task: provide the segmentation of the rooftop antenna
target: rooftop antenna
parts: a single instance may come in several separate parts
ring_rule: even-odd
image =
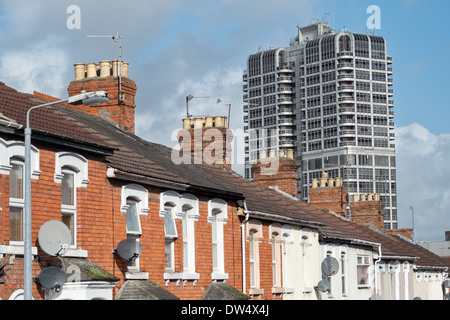
[[[191,101],[193,99],[208,99],[211,97],[195,97],[191,95],[187,95],[186,98],[186,108],[187,118],[189,118],[192,116],[189,113],[189,101]]]
[[[121,36],[118,31],[115,35],[87,35],[88,38],[110,38],[119,45],[119,68],[118,72],[119,80],[119,102],[123,102],[124,101],[122,91],[122,69],[123,65],[122,56],[122,36]]]

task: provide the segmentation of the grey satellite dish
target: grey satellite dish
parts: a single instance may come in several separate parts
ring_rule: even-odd
[[[325,292],[330,291],[331,287],[331,285],[329,281],[327,280],[322,280],[318,283],[317,287],[320,292]]]
[[[48,221],[42,225],[41,229],[39,230],[38,239],[39,244],[43,251],[52,256],[56,256],[61,255],[68,251],[69,247],[71,243],[71,232],[65,224],[60,221],[52,220],[53,221]]]
[[[332,257],[328,257],[322,262],[321,269],[322,267],[322,272],[327,276],[331,276],[336,275],[339,269],[339,264],[338,260]]]
[[[133,239],[126,239],[119,242],[116,252],[120,255],[119,256],[126,260],[129,260],[137,258],[142,254],[143,250],[142,244],[141,244],[137,241]]]
[[[450,300],[450,293],[447,293],[445,296],[445,300]]]
[[[381,296],[377,294],[373,294],[370,298],[370,300],[382,300],[382,297]]]
[[[423,300],[419,297],[416,297],[412,300]]]
[[[61,269],[56,267],[48,267],[44,269],[40,273],[39,277],[39,281],[41,285],[41,286],[47,289],[53,289],[58,292],[59,292],[61,288],[67,280],[67,276],[65,272]]]
[[[450,288],[450,280],[445,280],[443,284],[444,284],[444,288]]]

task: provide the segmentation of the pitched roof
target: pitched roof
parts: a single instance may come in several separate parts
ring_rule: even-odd
[[[65,105],[35,110],[31,119],[31,126],[34,132],[39,132],[44,135],[53,135],[63,139],[69,139],[83,143],[109,148],[115,151],[106,157],[107,165],[117,170],[118,176],[130,179],[143,179],[147,182],[166,182],[184,190],[231,197],[245,201],[248,210],[255,215],[259,214],[267,219],[279,219],[283,221],[318,227],[321,236],[324,241],[336,239],[373,246],[381,244],[383,257],[400,257],[417,259],[417,265],[442,267],[447,265],[442,259],[427,250],[400,237],[389,235],[357,224],[305,203],[288,198],[276,191],[260,187],[227,168],[205,165],[174,164],[171,159],[171,149],[162,145],[146,141],[131,133],[120,130],[107,121],[99,117],[80,112]],[[21,93],[0,82],[0,113],[7,119],[14,120],[19,124],[25,124],[26,113],[29,108],[56,99],[41,94],[37,96]]]

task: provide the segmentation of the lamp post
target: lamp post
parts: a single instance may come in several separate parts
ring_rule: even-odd
[[[30,114],[33,110],[67,102],[70,104],[81,104],[89,106],[93,106],[99,104],[104,103],[109,101],[108,94],[104,91],[96,91],[94,92],[82,93],[67,99],[36,106],[29,109],[26,116],[25,143],[25,201],[24,234],[24,300],[32,300],[32,240],[32,226],[31,222],[32,218],[31,210],[31,135],[32,131],[30,127]]]

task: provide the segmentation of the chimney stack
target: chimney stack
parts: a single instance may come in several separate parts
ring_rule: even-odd
[[[347,217],[346,209],[347,205],[347,196],[348,196],[346,188],[344,188],[342,182],[342,178],[329,178],[327,173],[323,173],[321,179],[313,179],[312,184],[312,189],[309,190],[309,194],[310,204],[324,210],[329,210],[344,217]]]
[[[97,63],[78,63],[74,65],[75,79],[69,84],[68,91],[69,96],[77,95],[84,91],[86,92],[97,91],[106,91],[110,97],[110,102],[94,107],[86,107],[82,108],[78,107],[79,110],[93,114],[92,110],[96,110],[95,114],[111,122],[121,129],[135,133],[135,98],[137,88],[135,82],[128,77],[129,64],[120,60],[116,60],[110,61],[104,60]]]
[[[379,194],[370,195],[362,194],[359,196],[354,194],[354,202],[350,205],[351,213],[351,217],[352,221],[360,225],[369,224],[373,227],[379,230],[384,230],[384,203],[380,199]]]
[[[227,126],[227,117],[223,116],[208,116],[204,117],[183,118],[183,129],[178,134],[178,140],[181,147],[181,151],[184,163],[202,164],[203,163],[231,168],[232,164],[232,152],[231,147],[233,139],[233,133]]]
[[[298,166],[294,158],[294,153],[292,149],[284,151],[280,149],[279,154],[277,157],[275,150],[269,150],[269,152],[263,151],[260,152],[260,158],[258,162],[251,167],[254,175],[254,182],[258,185],[262,186],[266,188],[271,187],[275,187],[289,195],[296,198],[298,197]]]

